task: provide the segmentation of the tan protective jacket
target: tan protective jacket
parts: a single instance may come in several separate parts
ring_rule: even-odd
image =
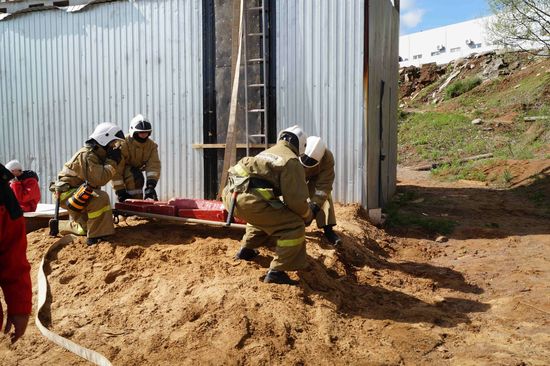
[[[312,168],[305,168],[305,175],[309,185],[313,185],[315,189],[313,196],[309,198],[321,208],[331,194],[335,177],[334,162],[334,156],[330,150],[326,149],[325,153],[319,164]]]
[[[146,179],[153,179],[158,181],[160,177],[161,167],[158,151],[158,145],[149,137],[143,144],[132,137],[127,135],[121,146],[123,159],[113,179],[113,186],[114,190],[125,189],[124,181],[123,179],[125,166],[129,166],[134,167],[146,172]]]
[[[58,180],[67,183],[73,188],[78,187],[86,181],[94,188],[98,188],[108,183],[116,173],[117,164],[114,160],[106,158],[106,152],[104,148],[100,146],[94,147],[87,145],[76,152],[74,156],[69,161],[65,163],[63,168],[58,175]]]
[[[308,190],[305,179],[305,175],[303,167],[297,157],[297,151],[292,145],[285,141],[279,141],[276,145],[253,157],[246,157],[240,160],[238,164],[230,169],[230,173],[234,175],[242,176],[241,167],[249,177],[265,180],[271,184],[276,195],[281,195],[286,206],[292,211],[303,218],[307,218],[310,214],[310,210],[307,202],[308,194]]]

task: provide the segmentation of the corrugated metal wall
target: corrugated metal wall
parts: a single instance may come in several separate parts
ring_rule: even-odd
[[[174,196],[203,197],[203,174],[202,151],[192,149],[191,144],[202,141],[202,8],[200,0],[144,0],[137,2],[116,2],[89,6],[83,12],[68,14],[61,11],[45,11],[32,13],[0,22],[0,119],[1,131],[0,161],[4,162],[17,157],[26,168],[35,170],[39,175],[44,201],[52,202],[46,189],[48,181],[53,180],[65,161],[79,148],[98,122],[114,121],[127,133],[130,119],[137,113],[143,113],[151,119],[154,128],[153,139],[158,142],[163,168],[158,190],[162,200]]]
[[[337,202],[365,202],[362,192],[365,162],[363,155],[364,144],[363,83],[364,0],[278,0],[276,13],[277,45],[276,67],[277,107],[277,130],[299,123],[309,135],[318,135],[324,139],[335,156],[336,162],[336,177],[333,195]]]

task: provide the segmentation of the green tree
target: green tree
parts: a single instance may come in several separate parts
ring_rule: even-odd
[[[535,47],[540,48],[545,48],[548,56],[550,51],[550,0],[487,0],[495,16],[487,25],[489,37],[493,43],[507,47],[525,50]]]

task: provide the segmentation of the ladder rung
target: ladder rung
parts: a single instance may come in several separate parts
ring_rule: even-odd
[[[264,62],[264,59],[262,58],[258,58],[256,59],[252,59],[248,60],[249,63],[260,62]]]
[[[251,134],[253,135],[249,135],[249,137],[261,137],[265,138],[267,136],[264,134]]]
[[[262,83],[263,84],[249,84],[248,87],[253,88],[263,87],[266,85]]]
[[[248,36],[262,36],[265,34],[262,32],[258,33],[249,33]]]
[[[264,8],[261,6],[257,6],[255,7],[251,7],[247,9],[250,11],[257,10],[261,10]]]
[[[265,112],[265,109],[252,109],[247,112],[254,113],[261,113]]]

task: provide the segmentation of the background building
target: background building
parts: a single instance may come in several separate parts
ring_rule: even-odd
[[[420,66],[421,64],[432,63],[443,64],[456,59],[467,56],[473,53],[480,53],[496,49],[496,46],[491,44],[487,38],[486,25],[493,16],[489,16],[445,26],[401,36],[399,40],[399,46],[400,66]]]
[[[83,143],[98,122],[115,121],[127,133],[130,119],[138,112],[148,116],[154,125],[153,139],[158,142],[163,167],[158,189],[161,200],[175,196],[196,198],[211,197],[216,193],[223,162],[223,152],[227,128],[229,97],[231,93],[231,51],[234,38],[235,0],[157,0],[93,2],[79,1],[20,1],[0,4],[0,43],[3,47],[0,57],[0,122],[1,126],[0,162],[18,158],[26,168],[37,171],[44,199],[52,202],[45,190],[62,166]],[[336,180],[333,195],[338,202],[359,202],[370,209],[382,206],[394,192],[396,183],[397,137],[397,99],[399,2],[387,0],[267,0],[268,16],[266,25],[268,49],[265,65],[268,69],[269,143],[276,142],[276,131],[296,123],[302,125],[308,134],[324,137],[336,158]],[[244,142],[244,107],[240,103],[237,121],[240,143]],[[260,2],[247,0],[246,7],[252,11]],[[248,45],[257,49],[262,45],[257,41]],[[239,157],[247,151],[241,148]]]

